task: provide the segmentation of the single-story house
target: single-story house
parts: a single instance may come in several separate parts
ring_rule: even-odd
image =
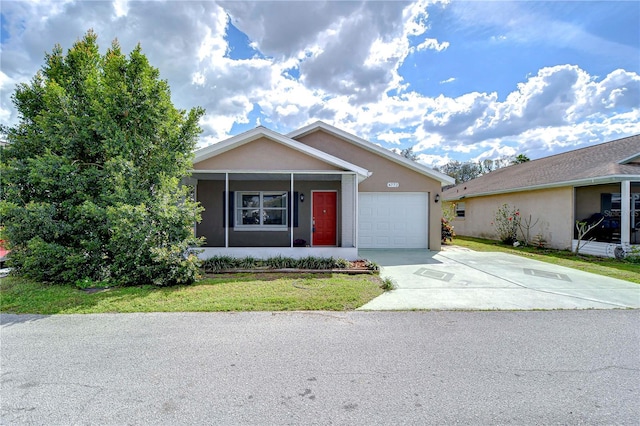
[[[499,207],[506,204],[519,209],[522,220],[531,221],[530,237],[540,235],[549,247],[561,249],[575,249],[577,242],[576,221],[585,221],[593,225],[602,218],[602,222],[587,235],[583,241],[594,238],[580,249],[581,253],[612,257],[621,250],[628,251],[633,244],[640,244],[640,134],[499,169],[472,180],[443,191],[444,208],[451,208],[454,213],[453,224],[457,235],[491,238],[498,239],[492,222]]]
[[[261,126],[196,151],[191,176],[187,184],[194,186],[195,197],[204,209],[201,222],[195,228],[196,235],[206,239],[200,257],[207,258],[217,255],[264,258],[278,255],[298,258],[307,256],[326,257],[332,256],[353,260],[357,259],[359,248],[400,249],[404,248],[440,250],[441,205],[438,201],[443,186],[454,183],[451,178],[370,142],[322,122],[316,122],[285,135]]]

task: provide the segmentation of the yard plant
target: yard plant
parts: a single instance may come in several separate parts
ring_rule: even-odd
[[[521,218],[520,217],[520,213],[518,209],[507,204],[503,204],[496,212],[492,223],[495,227],[499,240],[506,244],[514,244],[517,240],[517,234],[520,227]]]
[[[17,274],[42,282],[73,283],[86,286],[98,282],[120,285],[147,283],[158,285],[174,285],[194,282],[198,272],[198,261],[195,255],[185,255],[188,248],[199,244],[192,231],[193,224],[199,220],[200,208],[193,201],[189,188],[180,184],[191,166],[192,155],[200,130],[198,122],[204,111],[199,107],[184,112],[173,107],[167,82],[159,78],[159,70],[151,66],[138,45],[127,57],[115,40],[104,55],[100,54],[96,34],[90,31],[64,54],[60,45],[45,55],[45,63],[29,84],[19,84],[12,98],[21,118],[15,127],[3,127],[2,132],[9,144],[3,150],[0,166],[0,214],[4,227],[1,239],[8,240],[11,266]]]
[[[317,270],[346,269],[352,267],[352,263],[344,259],[331,257],[327,258],[309,256],[297,259],[283,256],[277,256],[265,259],[259,259],[251,257],[236,258],[222,255],[224,256],[215,256],[205,260],[202,265],[205,272],[210,273],[240,269],[268,268],[269,269],[294,269]],[[380,267],[369,261],[365,261],[364,267],[372,271],[378,271]]]

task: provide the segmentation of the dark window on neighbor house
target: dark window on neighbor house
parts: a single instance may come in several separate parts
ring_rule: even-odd
[[[622,198],[620,193],[611,193],[609,194],[601,194],[601,204],[602,214],[606,217],[612,217],[619,218],[621,215],[621,204]],[[631,193],[630,205],[632,214],[632,218],[636,219],[640,218],[640,194],[636,193]]]
[[[236,215],[235,228],[256,229],[275,229],[287,227],[287,192],[277,192],[253,191],[251,192],[236,192]]]
[[[455,204],[455,214],[456,218],[464,218],[465,216],[465,203],[463,202],[459,202]]]

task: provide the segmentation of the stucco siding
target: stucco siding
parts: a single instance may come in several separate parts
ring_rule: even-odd
[[[379,155],[323,131],[319,130],[295,139],[300,142],[364,168],[371,172],[371,176],[359,184],[358,192],[427,192],[429,201],[429,238],[428,245],[430,250],[439,250],[441,246],[441,236],[440,221],[442,210],[441,204],[433,201],[434,195],[441,193],[441,182],[412,170]]]
[[[567,249],[571,247],[574,226],[573,221],[573,205],[574,199],[572,186],[552,189],[504,194],[491,196],[467,198],[462,200],[465,204],[465,218],[453,218],[454,231],[457,235],[497,239],[495,228],[492,224],[496,212],[501,205],[506,204],[519,209],[524,224],[531,217],[531,223],[538,223],[530,228],[530,237],[540,234],[545,238],[549,247],[560,249]],[[451,206],[452,202],[446,205]]]
[[[253,170],[257,169],[266,171],[273,170],[290,170],[294,171],[307,170],[341,170],[317,158],[311,157],[307,154],[295,150],[266,138],[261,138],[228,151],[194,164],[194,170]]]

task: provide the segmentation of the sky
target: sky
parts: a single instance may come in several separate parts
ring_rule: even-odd
[[[44,55],[59,43],[65,52],[90,29],[95,30],[103,53],[117,37],[124,52],[129,52],[139,43],[152,64],[169,83],[175,107],[186,109],[201,105],[205,110],[199,147],[206,146],[260,125],[285,134],[318,119],[389,149],[412,149],[426,166],[440,166],[451,161],[478,161],[522,154],[534,159],[640,133],[640,1],[623,1],[319,1],[105,1],[42,0],[32,1],[1,1],[0,123],[13,126],[20,120],[10,98],[17,83],[28,82],[43,65]]]

